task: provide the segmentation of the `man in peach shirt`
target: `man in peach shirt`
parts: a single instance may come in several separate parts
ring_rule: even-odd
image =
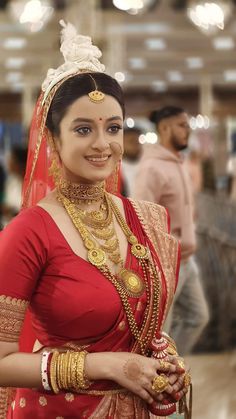
[[[155,202],[166,207],[170,215],[172,233],[180,240],[181,248],[181,260],[179,280],[173,305],[168,315],[164,328],[175,339],[181,356],[189,353],[198,339],[209,318],[208,309],[200,280],[198,267],[193,256],[196,249],[196,238],[194,229],[193,210],[193,203],[191,187],[191,182],[180,152],[187,148],[190,131],[188,116],[182,108],[168,106],[152,113],[150,120],[156,124],[159,140],[155,145],[146,146],[137,171],[134,198]]]

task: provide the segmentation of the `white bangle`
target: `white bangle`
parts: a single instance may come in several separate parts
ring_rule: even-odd
[[[42,353],[41,364],[41,371],[42,385],[44,389],[44,390],[48,391],[52,391],[52,390],[49,384],[48,375],[48,359],[50,354],[51,353],[46,351]]]

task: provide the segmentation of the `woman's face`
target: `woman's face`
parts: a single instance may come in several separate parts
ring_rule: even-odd
[[[123,149],[123,119],[122,110],[118,102],[111,96],[105,95],[104,101],[100,103],[94,103],[86,96],[77,99],[68,109],[60,124],[60,136],[55,138],[65,177],[72,182],[89,183],[96,183],[106,179],[114,171],[118,161],[120,160]]]

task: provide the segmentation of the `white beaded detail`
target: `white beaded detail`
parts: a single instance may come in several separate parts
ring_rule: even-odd
[[[47,369],[48,359],[50,354],[51,353],[46,351],[42,353],[41,364],[41,373],[42,385],[44,389],[44,390],[48,391],[52,391],[52,390],[49,384]]]

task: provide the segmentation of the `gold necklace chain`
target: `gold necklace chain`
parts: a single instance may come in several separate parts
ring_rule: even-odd
[[[81,219],[75,205],[58,191],[58,199],[63,205],[76,228],[79,232],[86,248],[88,252],[88,260],[100,270],[108,280],[110,280],[118,291],[126,313],[131,332],[140,346],[141,353],[145,354],[148,346],[156,329],[158,322],[159,292],[159,279],[155,267],[150,259],[151,257],[147,248],[140,244],[127,225],[115,204],[113,206],[113,202],[108,196],[109,202],[123,231],[131,245],[131,251],[135,257],[139,259],[144,274],[147,294],[147,306],[145,310],[143,324],[140,331],[139,329],[124,288],[115,275],[110,270],[106,262],[106,255],[104,251],[96,246],[96,243],[91,239],[91,235],[81,220]],[[150,320],[148,330],[143,338],[141,338],[145,327],[145,323],[147,322],[150,302],[150,295],[147,284],[148,284],[148,277],[147,270],[154,280],[153,293],[152,312]]]
[[[148,284],[147,270],[148,270],[154,285],[153,288],[153,310],[150,322],[150,326],[148,331],[146,334],[145,342],[151,341],[153,334],[154,333],[159,320],[159,313],[160,287],[160,279],[157,272],[156,268],[152,260],[150,253],[148,259],[139,256],[144,254],[143,246],[139,244],[137,238],[133,234],[124,218],[115,203],[111,198],[108,193],[105,192],[105,195],[109,204],[110,204],[113,211],[123,231],[131,245],[131,251],[136,257],[140,258],[140,261],[145,279],[145,283]],[[144,316],[143,327],[141,331],[142,335],[148,315],[148,311],[146,311]],[[150,299],[149,290],[146,286],[147,296],[147,306],[149,305]]]
[[[112,222],[112,212],[111,208],[108,204],[107,199],[108,198],[104,196],[104,202],[101,204],[105,206],[105,219],[100,211],[94,211],[90,212],[88,211],[84,211],[77,207],[77,210],[84,223],[88,226],[92,228],[99,229],[103,229],[109,227]]]

